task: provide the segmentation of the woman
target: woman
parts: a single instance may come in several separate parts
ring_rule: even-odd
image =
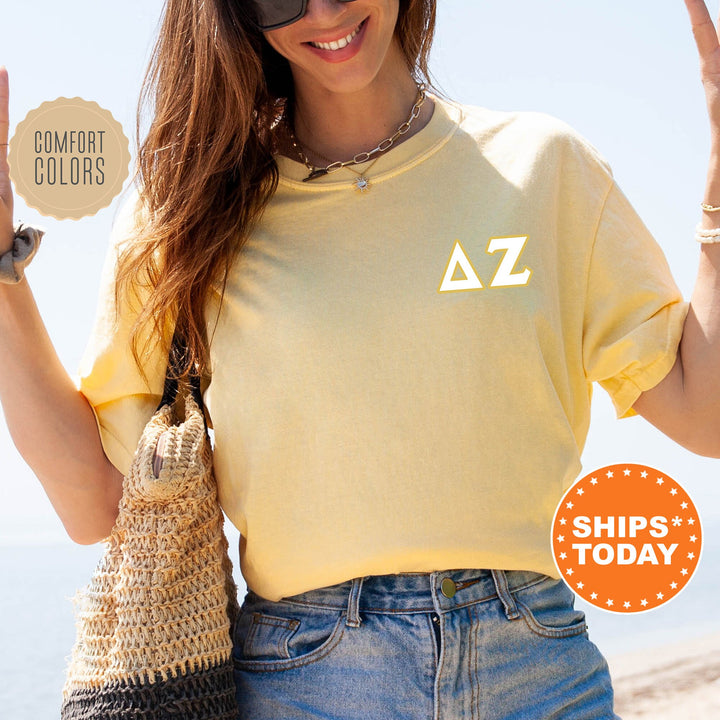
[[[593,150],[565,126],[542,116],[495,113],[457,106],[423,91],[435,2],[311,0],[298,3],[169,1],[148,83],[156,112],[140,156],[142,191],[116,231],[119,261],[105,282],[106,301],[84,363],[80,395],[65,375],[45,336],[26,283],[0,286],[0,361],[7,370],[0,382],[3,406],[18,447],[43,482],[72,538],[91,543],[109,534],[133,446],[160,393],[170,329],[176,322],[206,379],[205,399],[216,435],[216,470],[224,509],[242,533],[241,566],[250,589],[235,631],[236,677],[241,718],[613,718],[612,694],[605,662],[592,645],[549,556],[548,521],[563,490],[576,476],[589,415],[588,383],[596,379],[608,389],[620,415],[636,410],[684,446],[717,457],[718,420],[716,247],[704,246],[696,290],[688,314],[659,252]],[[704,66],[715,139],[720,136],[718,41],[703,2],[688,2]],[[11,245],[12,195],[3,163],[1,228]],[[720,204],[714,153],[704,203]],[[615,281],[617,258],[623,257],[625,287]],[[7,111],[0,119],[0,142],[7,142]],[[715,228],[717,214],[704,213],[703,227]]]

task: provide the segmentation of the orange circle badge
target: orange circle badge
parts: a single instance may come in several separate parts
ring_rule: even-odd
[[[679,483],[657,469],[637,464],[618,464],[604,467],[585,476],[568,489],[555,512],[552,533],[552,548],[555,563],[561,576],[574,592],[592,605],[609,612],[634,613],[652,610],[674,598],[688,583],[696,569],[701,555],[702,535],[700,516],[690,497]]]

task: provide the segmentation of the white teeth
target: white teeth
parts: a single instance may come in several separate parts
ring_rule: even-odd
[[[319,49],[330,50],[334,51],[346,47],[354,38],[358,33],[360,29],[359,25],[354,31],[343,38],[326,43],[318,42],[310,42],[311,45]]]

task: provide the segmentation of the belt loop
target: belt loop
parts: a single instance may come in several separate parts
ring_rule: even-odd
[[[361,623],[361,619],[359,613],[359,606],[360,594],[363,581],[362,577],[352,579],[352,586],[349,595],[347,614],[346,625],[352,627],[359,627]]]
[[[491,572],[495,585],[498,596],[504,607],[505,613],[508,620],[514,620],[518,618],[520,614],[515,601],[509,590],[506,575],[504,570],[498,570],[492,569]]]

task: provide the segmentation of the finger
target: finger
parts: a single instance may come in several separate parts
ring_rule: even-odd
[[[718,49],[718,35],[707,6],[704,0],[684,0],[689,14],[692,29],[700,56],[704,59],[708,59],[710,55]]]
[[[5,162],[7,159],[9,124],[9,82],[7,70],[4,66],[0,66],[0,162]]]

